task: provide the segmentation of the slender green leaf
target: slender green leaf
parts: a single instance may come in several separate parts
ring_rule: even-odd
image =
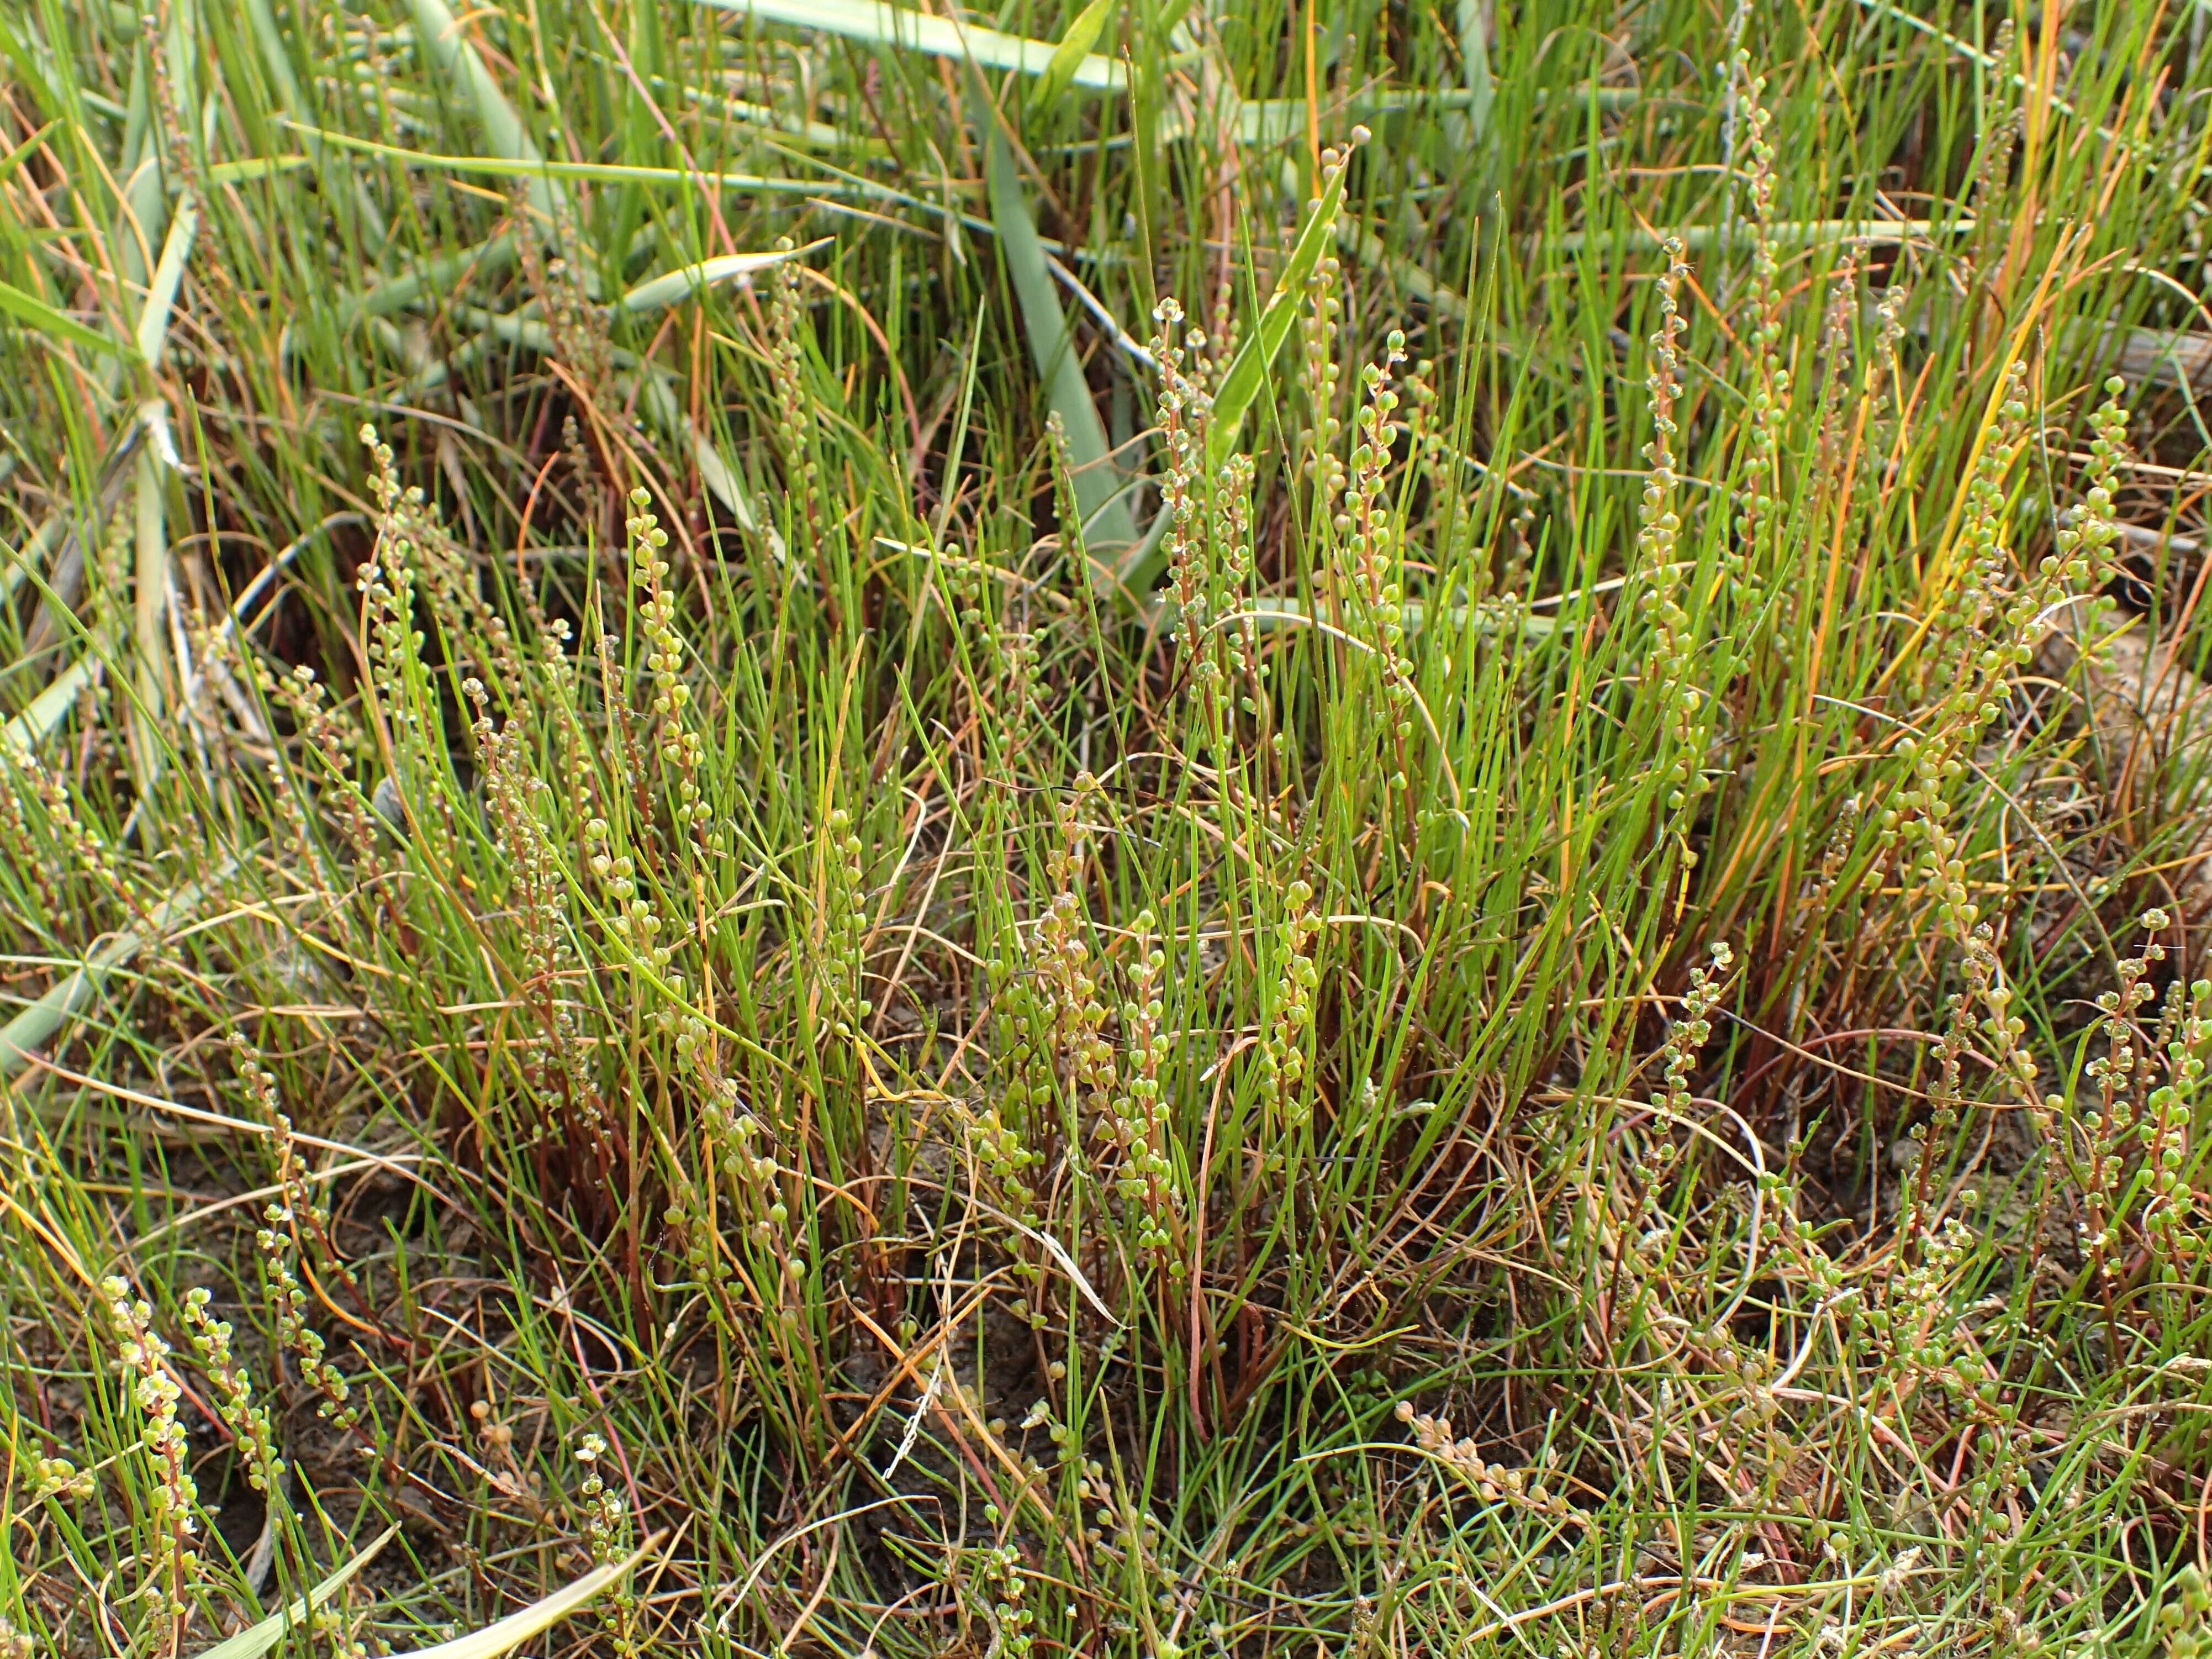
[[[397,1525],[391,1527],[301,1597],[253,1625],[196,1656],[196,1659],[261,1659],[281,1642],[288,1632],[301,1625],[316,1607],[319,1607],[374,1559],[398,1532]]]
[[[1310,213],[1257,325],[1246,335],[1225,374],[1213,405],[1213,420],[1207,447],[1207,464],[1217,467],[1236,451],[1244,416],[1265,385],[1274,358],[1291,332],[1304,287],[1334,237],[1335,222],[1343,201],[1343,174],[1340,169],[1328,183]]]
[[[1085,63],[1090,59],[1111,12],[1114,0],[1091,0],[1070,23],[1052,54],[1035,95],[1040,108],[1054,104],[1074,82]]]
[[[979,66],[1042,76],[1051,73],[1057,52],[1054,45],[969,25],[874,0],[702,0],[705,4],[767,22],[818,30],[880,46],[911,49],[932,55],[970,62]],[[1067,83],[1100,91],[1121,91],[1125,78],[1121,64],[1097,55],[1079,55]]]
[[[1063,423],[1073,471],[1073,483],[1087,544],[1116,558],[1139,541],[1138,534],[1103,422],[1095,405],[1014,161],[1012,149],[979,86],[974,93],[981,119],[988,127],[988,183],[994,224],[1006,268],[1022,310],[1031,353],[1052,408]]]
[[[715,283],[752,274],[823,246],[820,240],[801,249],[720,256],[693,264],[651,279],[629,290],[617,301],[614,308],[621,313],[639,313],[661,309],[698,294]]]
[[[469,99],[483,127],[485,142],[493,155],[507,160],[541,166],[545,159],[520,118],[463,32],[463,27],[441,0],[409,0],[419,41],[435,64]],[[540,172],[532,178],[527,191],[532,210],[549,224],[556,216],[563,195],[553,179]]]
[[[124,356],[124,349],[116,342],[79,322],[33,295],[0,281],[0,311],[57,339],[114,356]]]
[[[598,1567],[563,1589],[479,1632],[414,1651],[408,1659],[498,1659],[585,1607],[609,1586],[635,1569],[659,1544],[663,1534],[656,1534],[626,1559]]]
[[[19,144],[0,159],[0,182],[3,182],[15,172],[32,152],[46,142],[58,122],[51,120],[35,130]]]

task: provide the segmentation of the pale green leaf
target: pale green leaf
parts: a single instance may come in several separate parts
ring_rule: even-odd
[[[715,284],[767,269],[824,245],[818,240],[805,248],[713,257],[652,278],[625,293],[616,304],[615,310],[633,313],[656,311],[681,301]]]
[[[1114,0],[1091,0],[1068,26],[1052,54],[1036,94],[1039,106],[1049,106],[1060,98],[1074,82],[1084,64],[1090,59],[1111,12]]]
[[[37,747],[56,730],[89,684],[95,659],[88,653],[64,670],[23,710],[0,730],[0,757],[28,760],[35,752]]]
[[[151,281],[135,337],[140,355],[149,367],[159,368],[169,322],[196,234],[198,214],[195,206],[188,198],[180,204],[168,228],[161,252]]]
[[[254,1625],[196,1656],[196,1659],[260,1659],[277,1645],[288,1631],[302,1624],[315,1607],[319,1607],[380,1553],[399,1528],[393,1525],[303,1596]]]
[[[225,860],[207,882],[186,885],[150,914],[143,928],[119,932],[84,963],[0,1029],[0,1082],[14,1077],[30,1065],[37,1051],[47,1045],[62,1026],[90,1002],[109,975],[130,962],[149,940],[164,935],[171,927],[189,918],[198,908],[211,886],[227,878],[240,861],[234,856]],[[0,779],[4,779],[7,757],[0,755]],[[18,787],[13,779],[5,779],[6,787]]]
[[[1136,528],[1104,427],[1098,415],[1014,161],[1011,147],[980,87],[974,94],[981,121],[988,129],[988,182],[994,228],[1023,315],[1033,359],[1065,431],[1086,544],[1117,556],[1138,542]]]
[[[288,155],[279,156],[246,159],[218,163],[208,168],[206,176],[210,184],[221,185],[251,182],[308,167],[311,159],[304,155]]]
[[[1243,417],[1265,386],[1274,358],[1291,334],[1306,284],[1333,239],[1343,195],[1343,173],[1340,168],[1311,210],[1256,326],[1246,334],[1229,367],[1215,399],[1206,456],[1209,466],[1218,467],[1237,449]]]
[[[702,0],[705,4],[763,21],[831,33],[879,46],[909,49],[974,64],[981,67],[1044,76],[1051,70],[1056,53],[1054,45],[937,17],[876,0]],[[1068,78],[1068,83],[1099,91],[1120,91],[1125,84],[1122,66],[1097,55],[1081,55]]]
[[[112,340],[71,318],[40,299],[3,282],[0,282],[0,311],[58,340],[116,356],[124,356],[124,349]]]
[[[657,1534],[624,1560],[599,1566],[568,1587],[476,1632],[412,1652],[406,1659],[498,1659],[585,1607],[607,1587],[632,1571],[659,1543],[662,1534]]]
[[[514,161],[542,166],[544,158],[520,118],[465,35],[462,27],[441,0],[410,0],[418,40],[434,63],[468,98],[482,125],[487,146],[493,155]],[[532,178],[527,191],[532,209],[549,224],[555,218],[562,194],[552,179],[541,173]]]

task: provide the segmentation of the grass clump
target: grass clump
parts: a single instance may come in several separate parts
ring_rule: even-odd
[[[5,562],[0,734],[9,1513],[1,1637],[33,1652],[605,1651],[1197,1655],[1386,1651],[2191,1653],[2201,1644],[2208,1351],[2202,562],[2202,31],[2152,9],[1832,8],[1796,17],[1566,1],[1463,12],[1025,9],[964,21],[714,8],[359,5],[28,10],[4,30]]]

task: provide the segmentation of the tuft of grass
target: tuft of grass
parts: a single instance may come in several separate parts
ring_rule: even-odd
[[[1804,12],[1549,0],[1498,8],[762,5],[33,4],[0,16],[0,1401],[8,1428],[0,1652],[252,1653],[1110,1654],[2199,1652],[2204,1641],[2212,1036],[2202,514],[2206,59],[2195,10],[1837,4]]]

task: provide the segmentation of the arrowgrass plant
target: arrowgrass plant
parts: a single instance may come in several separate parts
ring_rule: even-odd
[[[561,1651],[690,1654],[1924,1653],[2201,1652],[2212,1353],[2203,537],[2207,64],[2201,18],[2155,7],[1507,5],[1010,6],[994,15],[817,3],[27,5],[0,16],[0,1267],[8,1443],[0,1651],[499,1655],[560,1626]]]

